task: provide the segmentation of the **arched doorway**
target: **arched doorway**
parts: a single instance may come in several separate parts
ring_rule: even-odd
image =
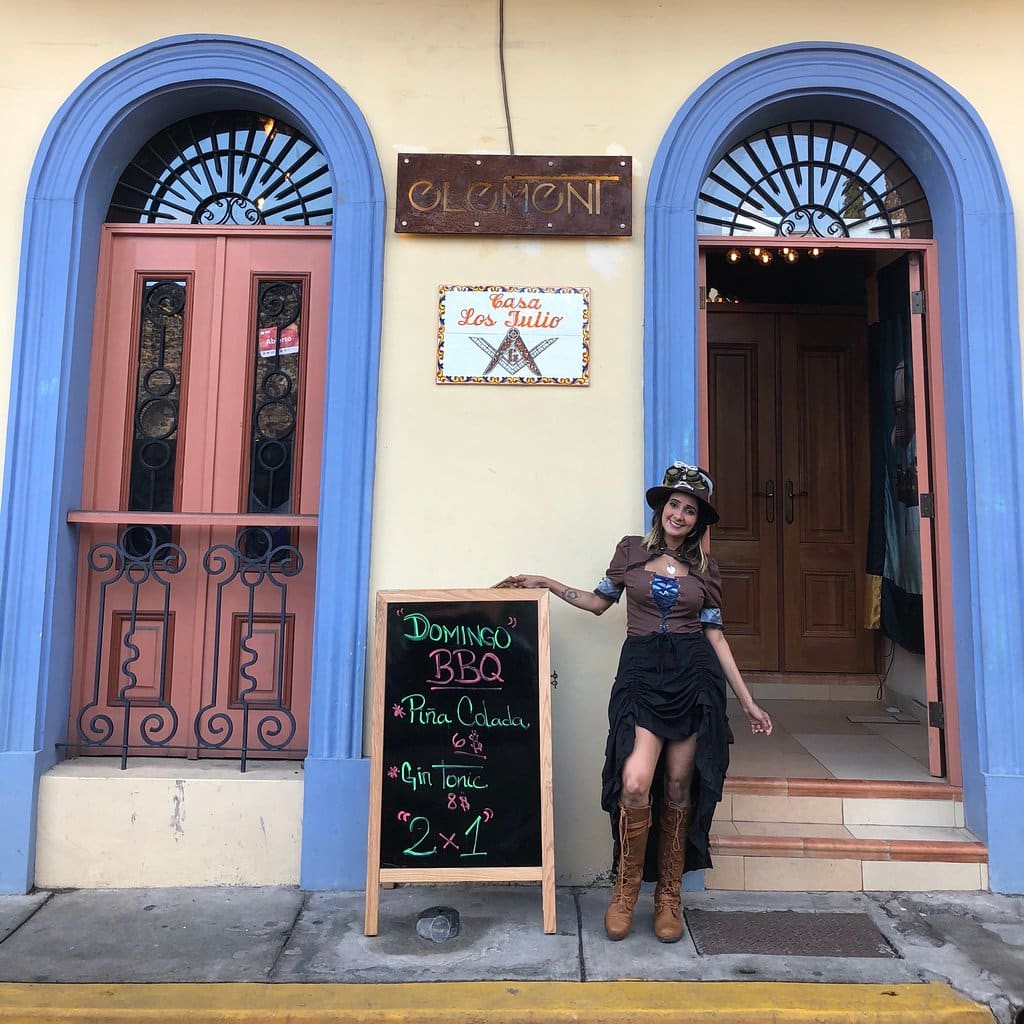
[[[958,94],[927,72],[891,54],[840,44],[807,43],[767,50],[738,60],[704,84],[678,112],[659,150],[648,195],[645,340],[646,471],[650,479],[673,457],[695,457],[699,451],[697,311],[698,254],[696,212],[700,187],[717,159],[737,141],[770,124],[816,117],[856,126],[890,142],[916,172],[930,203],[942,262],[940,283],[943,299],[941,326],[949,484],[935,499],[950,536],[962,539],[949,549],[957,674],[967,824],[988,843],[993,888],[1017,892],[1024,880],[1013,850],[1024,826],[1002,824],[1024,785],[1024,742],[1006,725],[1005,708],[1022,706],[1009,681],[1024,651],[1018,629],[1010,624],[1020,610],[1021,536],[1020,387],[1014,245],[1011,207],[993,144],[976,114]],[[1012,449],[1011,466],[994,453]]]
[[[760,697],[818,701],[818,715],[802,716],[805,705],[772,704],[778,728],[793,740],[793,757],[776,773],[799,777],[830,770],[838,776],[913,781],[960,777],[955,720],[955,673],[939,658],[944,546],[933,543],[933,518],[921,514],[945,476],[943,423],[928,414],[941,405],[937,285],[925,288],[926,269],[937,257],[928,202],[914,173],[886,143],[853,126],[814,120],[771,125],[737,142],[719,159],[702,186],[697,213],[701,242],[700,343],[702,406],[702,456],[718,480],[720,522],[716,532],[734,653]],[[951,709],[947,746],[944,712]]]
[[[74,754],[136,756],[237,758],[243,771],[251,757],[302,759],[307,747],[327,325],[330,229],[334,204],[328,165],[313,141],[280,119],[242,109],[199,114],[160,130],[131,158],[114,191],[102,233],[81,508],[68,514],[80,529],[75,673],[67,747]]]
[[[79,506],[90,345],[100,228],[117,175],[152,132],[211,105],[259,109],[295,124],[319,145],[331,170],[335,202],[327,323],[344,324],[346,344],[327,345],[326,394],[345,394],[325,415],[323,447],[347,457],[324,460],[320,505],[329,509],[317,538],[320,564],[331,565],[330,579],[318,576],[314,627],[309,751],[304,768],[303,883],[313,888],[358,884],[364,873],[364,851],[337,840],[357,823],[365,798],[348,805],[337,794],[366,792],[368,772],[361,751],[364,635],[382,276],[384,191],[372,139],[358,108],[336,83],[304,60],[274,45],[237,38],[188,36],[155,42],[113,61],[93,74],[65,103],[47,130],[30,180],[25,221],[3,511],[3,619],[0,688],[5,715],[2,767],[10,808],[0,860],[0,890],[25,891],[32,886],[38,777],[57,759],[67,712],[73,655],[76,531],[66,520],[68,510]]]

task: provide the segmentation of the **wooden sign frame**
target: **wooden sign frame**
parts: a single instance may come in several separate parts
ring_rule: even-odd
[[[553,818],[553,789],[550,716],[551,711],[548,595],[546,591],[518,589],[381,590],[376,596],[370,795],[364,933],[369,936],[378,934],[380,884],[389,882],[442,883],[454,882],[541,881],[544,932],[552,935],[556,930]],[[381,867],[381,829],[386,683],[386,665],[389,609],[409,604],[436,603],[492,602],[515,603],[535,602],[537,615],[537,716],[540,786],[539,803],[541,864],[528,866],[482,867]]]

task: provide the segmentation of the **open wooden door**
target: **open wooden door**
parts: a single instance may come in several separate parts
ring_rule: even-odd
[[[925,313],[923,272],[920,255],[915,252],[907,255],[908,298],[910,313],[910,328],[913,363],[920,370],[914,375],[915,425],[917,439],[918,487],[920,494],[920,532],[922,583],[924,610],[926,700],[928,704],[928,745],[929,773],[941,778],[946,775],[945,720],[941,681],[938,627],[939,617],[935,568],[936,539],[934,534],[935,498],[930,445],[930,428],[927,347],[925,341]]]
[[[879,321],[883,345],[901,342],[909,357],[898,360],[893,369],[894,424],[886,445],[896,453],[896,474],[890,485],[889,506],[886,517],[889,547],[899,544],[903,549],[890,568],[894,598],[903,590],[920,590],[925,694],[928,711],[927,725],[929,773],[936,777],[946,776],[945,709],[942,693],[942,661],[939,638],[940,615],[936,566],[936,495],[933,454],[931,450],[931,390],[929,386],[929,348],[926,335],[925,294],[921,253],[910,251],[877,270]]]

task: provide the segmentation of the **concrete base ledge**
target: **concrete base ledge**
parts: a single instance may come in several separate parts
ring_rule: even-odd
[[[294,1024],[461,1024],[467,1021],[486,1021],[490,1024],[642,1024],[647,1021],[680,1024],[742,1021],[746,1024],[922,1024],[993,1024],[990,1010],[957,994],[947,984],[851,985],[735,982],[528,982],[379,985],[315,984],[0,985],[0,1022],[62,1024],[140,1024],[176,1020],[193,1024],[264,1024],[278,1020]]]
[[[251,761],[244,775],[234,761],[133,758],[124,772],[115,759],[82,757],[60,763],[41,777],[39,789],[35,885],[43,889],[293,885],[298,884],[302,829],[303,767],[293,762]]]

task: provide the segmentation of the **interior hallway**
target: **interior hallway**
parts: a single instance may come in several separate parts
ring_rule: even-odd
[[[918,783],[942,783],[928,773],[926,728],[911,715],[886,710],[891,706],[880,700],[776,699],[761,696],[759,702],[772,716],[774,729],[770,738],[752,735],[735,700],[729,702],[729,715],[734,734],[727,790],[758,789],[757,779],[855,780]],[[890,815],[861,814],[864,820],[782,821],[768,809],[776,801],[763,795],[744,797],[731,816],[717,815],[712,832],[727,843],[730,837],[809,837],[839,840],[904,840],[963,843],[976,842],[976,837],[962,825],[962,805],[947,800],[933,805],[934,814],[925,812],[924,802],[915,801],[915,813],[906,815],[906,823],[894,823]],[[751,686],[755,695],[768,687]],[[755,814],[767,820],[743,820]]]
[[[730,718],[735,738],[731,753],[730,776],[883,780],[919,782],[937,781],[928,773],[926,729],[912,715],[888,713],[886,703],[874,700],[804,700],[760,698],[759,703],[771,716],[775,730],[769,738],[751,735],[738,705],[730,702]]]

